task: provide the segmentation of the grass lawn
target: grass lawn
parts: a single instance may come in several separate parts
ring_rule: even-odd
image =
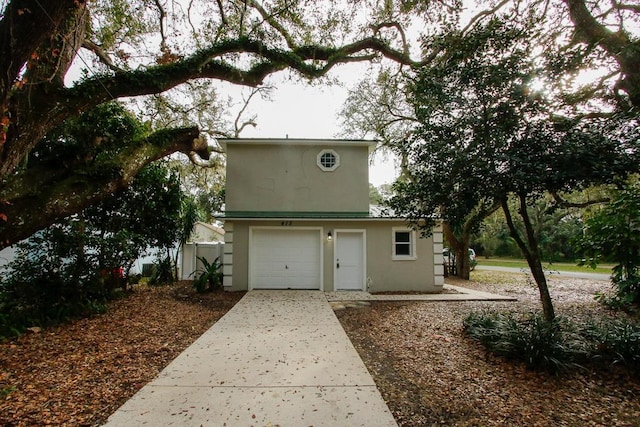
[[[610,274],[613,265],[607,265],[603,264],[598,266],[595,270],[585,266],[582,267],[572,263],[551,263],[543,262],[543,267],[548,270],[557,271],[582,272],[600,273],[605,274]],[[477,257],[478,265],[508,267],[529,269],[528,265],[526,261],[522,259],[500,258],[493,258]]]

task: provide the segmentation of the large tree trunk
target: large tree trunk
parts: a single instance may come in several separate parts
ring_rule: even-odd
[[[457,276],[464,280],[469,280],[470,276],[469,247],[470,237],[470,233],[464,233],[458,238],[447,223],[443,223],[443,233],[446,239],[449,243],[455,255],[455,259]]]
[[[41,46],[51,39],[51,35],[57,33],[60,25],[69,15],[75,15],[74,11],[86,9],[85,0],[60,0],[50,1],[28,0],[13,0],[8,3],[4,12],[4,16],[0,22],[0,70],[5,71],[0,74],[0,99],[2,99],[2,115],[6,113],[9,94],[20,75],[25,64],[33,60],[33,56]]]
[[[53,23],[48,19],[43,18],[43,26],[52,25],[46,38],[42,37],[38,31],[29,40],[38,35],[37,40],[39,44],[30,50],[23,76],[15,75],[14,80],[20,78],[20,83],[15,83],[13,88],[4,99],[3,115],[9,123],[4,144],[0,143],[0,177],[11,173],[22,161],[47,131],[64,120],[59,114],[67,108],[66,104],[69,100],[57,99],[57,94],[64,92],[64,78],[84,40],[89,12],[87,8],[81,5],[85,2],[71,2],[65,7],[54,10],[60,17]],[[30,14],[33,12],[23,12],[21,16]],[[64,2],[45,2],[48,3],[66,3]],[[12,5],[21,2],[13,1]],[[11,37],[18,37],[14,33]]]
[[[506,199],[502,201],[501,205],[510,231],[511,236],[516,242],[526,259],[534,279],[539,290],[539,294],[545,320],[550,321],[555,320],[555,313],[542,263],[537,240],[527,211],[526,200],[526,196],[520,195],[518,196],[520,204],[518,211],[525,227],[525,239],[523,239],[515,225]]]
[[[469,280],[471,267],[469,252],[470,246],[471,235],[486,218],[500,208],[500,203],[493,201],[486,203],[486,201],[482,201],[473,212],[468,215],[459,233],[455,233],[448,223],[443,223],[443,232],[446,239],[450,244],[455,253],[456,259],[456,263],[457,275],[464,280]]]

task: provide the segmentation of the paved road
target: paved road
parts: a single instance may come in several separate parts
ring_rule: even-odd
[[[591,280],[606,281],[610,281],[610,275],[608,274],[595,273],[581,272],[572,272],[548,270],[546,272],[548,276],[551,275],[558,275],[562,277],[571,277]],[[516,268],[512,267],[491,266],[477,265],[476,268],[478,270],[485,270],[498,271],[520,273],[529,273],[529,269]]]

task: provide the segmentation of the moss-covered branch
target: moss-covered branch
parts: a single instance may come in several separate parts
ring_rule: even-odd
[[[272,47],[258,40],[240,38],[221,42],[174,63],[155,66],[143,69],[117,72],[111,75],[96,76],[81,83],[58,96],[80,103],[84,100],[88,102],[87,95],[92,100],[102,101],[124,97],[160,93],[193,79],[204,78],[218,79],[245,86],[256,87],[263,83],[265,78],[269,75],[287,68],[293,69],[305,76],[312,78],[321,77],[338,64],[372,59],[375,53],[407,65],[418,65],[403,53],[389,47],[385,42],[375,38],[368,38],[340,47],[304,46],[289,50]],[[255,59],[254,64],[246,68],[242,68],[225,59],[227,55],[239,53],[248,54]]]
[[[99,75],[87,79],[70,88],[53,85],[40,84],[14,93],[14,101],[17,119],[23,125],[20,131],[10,132],[6,145],[0,148],[0,176],[10,173],[43,136],[54,126],[67,119],[107,101],[127,97],[161,93],[191,80],[204,78],[221,80],[244,86],[255,87],[263,83],[267,76],[287,68],[293,69],[310,78],[321,77],[338,64],[370,60],[377,54],[408,65],[418,65],[401,52],[395,50],[379,39],[368,38],[340,47],[304,46],[288,50],[270,46],[262,41],[246,38],[239,38],[220,42],[173,63]],[[250,55],[254,60],[253,64],[243,69],[228,57],[240,53]]]
[[[206,153],[206,147],[198,146],[196,129],[167,131],[132,145],[122,141],[113,153],[84,153],[97,155],[91,159],[81,154],[66,160],[65,143],[51,142],[50,150],[62,152],[63,161],[38,168],[32,163],[25,171],[20,169],[40,144],[60,126],[112,100],[162,93],[184,83],[198,79],[213,79],[251,87],[259,87],[269,75],[285,69],[291,69],[308,78],[320,77],[339,64],[385,57],[409,66],[419,65],[378,37],[371,37],[337,46],[325,41],[332,40],[333,25],[320,32],[309,31],[304,19],[316,22],[316,16],[300,14],[295,1],[283,5],[283,14],[273,14],[256,4],[252,8],[235,11],[218,1],[219,16],[211,16],[198,30],[192,26],[197,51],[173,51],[174,47],[162,43],[159,52],[151,52],[143,39],[153,36],[142,12],[145,2],[90,3],[85,0],[40,1],[36,0],[8,0],[0,17],[0,89],[3,103],[0,117],[0,245],[12,243],[49,224],[56,219],[76,212],[125,186],[143,165],[175,151]],[[80,45],[88,50],[106,67],[101,75],[92,67],[83,80],[66,87],[69,67],[75,61]],[[251,16],[260,18],[250,32],[245,31]],[[142,51],[131,62],[129,48]],[[124,27],[135,30],[125,34],[118,31]],[[160,26],[160,38],[164,41],[164,28]],[[348,30],[344,38],[354,36]]]
[[[84,1],[72,0],[40,1],[36,0],[12,0],[6,6],[3,17],[0,21],[0,71],[0,94],[3,105],[3,115],[6,107],[10,90],[18,78],[25,63],[27,63],[40,46],[47,41],[69,14],[73,14],[78,8],[84,8]]]
[[[156,132],[121,149],[113,157],[106,160],[99,160],[99,156],[93,156],[70,168],[64,162],[56,167],[47,165],[31,168],[20,172],[4,183],[0,192],[0,200],[4,201],[3,211],[7,216],[7,221],[0,225],[0,248],[24,238],[62,218],[78,212],[128,185],[141,168],[152,162],[175,152],[191,153],[195,152],[203,158],[208,158],[208,150],[205,141],[199,138],[198,128],[177,128]]]

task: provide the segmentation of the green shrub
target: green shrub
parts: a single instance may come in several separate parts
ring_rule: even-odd
[[[103,311],[107,297],[95,279],[91,277],[79,278],[69,274],[69,268],[62,268],[58,272],[45,269],[34,275],[22,277],[16,274],[10,274],[3,279],[0,290],[0,310],[3,314],[0,318],[0,336],[6,338],[18,335],[31,326],[47,326],[52,325],[75,318],[91,315]]]
[[[596,356],[607,363],[614,364],[621,364],[626,366],[637,374],[640,373],[640,324],[636,324],[621,320],[612,320],[610,321],[603,321],[598,324],[592,323],[589,328],[589,338],[595,342]]]
[[[142,278],[143,278],[142,274],[138,273],[138,274],[129,275],[128,279],[128,283],[131,285],[135,285],[139,284]]]
[[[612,282],[616,294],[612,297],[600,295],[596,298],[611,308],[618,309],[640,304],[640,232],[640,186],[636,183],[617,193],[611,202],[587,221],[583,236],[577,241],[584,254],[581,264],[595,267],[600,259],[610,260],[616,264],[612,270]]]
[[[198,293],[202,293],[216,290],[222,287],[222,280],[223,276],[222,271],[222,265],[220,262],[220,257],[216,258],[213,263],[209,263],[204,257],[198,257],[198,260],[202,263],[203,268],[195,271],[192,275],[198,276],[194,279],[193,286]]]
[[[165,256],[167,257],[157,259],[154,265],[156,268],[152,269],[152,274],[148,284],[156,286],[173,283],[174,281],[174,272],[175,270],[173,262],[169,256]]]
[[[589,356],[588,344],[570,323],[561,318],[548,322],[539,314],[533,314],[521,319],[516,317],[511,314],[491,313],[484,314],[472,313],[464,321],[465,332],[471,337],[478,340],[490,351],[498,355],[511,359],[523,361],[529,368],[544,370],[555,373],[572,369],[579,366]]]
[[[596,293],[595,299],[609,308],[615,310],[632,310],[640,304],[640,277],[636,276],[624,279],[614,279],[613,283],[615,290],[614,295],[608,295],[600,292]]]
[[[512,314],[494,313],[472,313],[463,321],[466,334],[479,341],[492,353],[510,359],[523,361],[529,368],[540,369],[556,373],[583,366],[584,364],[597,362],[606,365],[620,364],[625,366],[636,374],[640,374],[640,325],[623,320],[602,320],[598,322],[591,321],[585,324],[576,324],[560,317],[552,322],[547,322],[540,314],[532,314],[521,319]]]
[[[103,277],[96,268],[98,258],[94,255],[85,254],[77,250],[79,243],[71,237],[64,225],[57,225],[36,234],[26,241],[19,244],[15,259],[0,273],[0,336],[6,338],[18,335],[28,327],[53,325],[70,319],[94,314],[103,311],[111,289],[102,281]]]

